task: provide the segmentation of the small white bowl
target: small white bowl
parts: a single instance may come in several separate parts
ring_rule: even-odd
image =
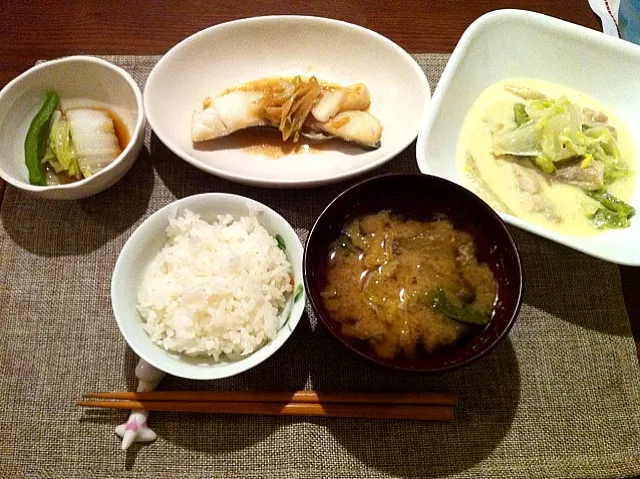
[[[134,80],[126,71],[102,59],[86,56],[71,56],[36,65],[7,84],[0,92],[0,173],[0,177],[10,184],[40,198],[59,200],[72,200],[86,197],[104,190],[118,181],[130,169],[137,157],[143,144],[145,120],[141,92]],[[130,141],[120,156],[105,168],[89,178],[72,183],[53,186],[38,186],[30,184],[25,162],[24,141],[31,122],[38,110],[45,92],[54,89],[62,99],[87,99],[107,104],[122,120],[129,132]]]
[[[135,230],[124,246],[117,260],[111,283],[111,297],[115,318],[126,341],[136,354],[154,367],[172,375],[189,379],[217,379],[236,375],[261,363],[277,351],[290,336],[299,322],[305,307],[305,293],[296,301],[292,298],[282,314],[290,314],[289,319],[274,339],[252,354],[238,361],[217,361],[205,358],[193,359],[169,352],[154,343],[143,329],[141,318],[136,308],[138,288],[148,265],[166,242],[166,230],[170,217],[187,209],[197,214],[206,221],[215,221],[218,214],[230,214],[235,218],[256,214],[260,224],[272,235],[279,234],[285,241],[287,256],[292,266],[294,279],[294,288],[303,284],[302,267],[303,247],[295,231],[283,217],[268,207],[254,200],[240,196],[221,193],[207,193],[184,198],[167,205],[150,216]]]
[[[611,107],[627,125],[636,139],[634,168],[640,171],[640,96],[636,94],[635,86],[640,76],[640,47],[587,28],[533,12],[514,10],[499,10],[484,15],[475,21],[463,34],[450,59],[434,92],[431,106],[420,128],[416,150],[418,166],[421,172],[441,177],[465,186],[458,173],[455,162],[458,138],[464,119],[475,100],[488,87],[505,78],[526,77],[550,81],[581,91]],[[630,228],[603,232],[592,236],[573,236],[557,233],[511,215],[500,213],[501,217],[508,223],[593,256],[621,264],[640,266],[640,187],[637,183],[631,202],[639,213],[632,219]]]
[[[419,125],[430,99],[430,89],[425,74],[409,54],[390,40],[370,30],[345,22],[323,18],[298,16],[271,16],[245,19],[222,24],[203,30],[182,41],[165,54],[149,75],[144,94],[145,108],[149,122],[159,139],[174,153],[195,167],[212,174],[243,183],[273,187],[305,187],[334,182],[366,172],[387,162],[407,147],[416,137]],[[248,152],[233,143],[233,135],[222,142],[226,146],[218,148],[215,140],[201,147],[191,142],[191,121],[193,112],[207,96],[214,96],[233,86],[262,77],[291,76],[299,74],[346,85],[362,81],[369,88],[371,96],[370,112],[380,120],[383,127],[380,149],[369,151],[344,143],[308,154],[291,154],[275,159]]]

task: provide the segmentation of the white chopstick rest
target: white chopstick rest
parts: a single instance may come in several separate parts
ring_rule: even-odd
[[[150,429],[147,424],[147,420],[148,412],[144,410],[133,410],[127,422],[123,424],[116,426],[115,431],[118,436],[122,438],[121,450],[126,450],[135,442],[149,442],[154,441],[157,437],[156,433]]]
[[[121,450],[126,450],[135,442],[149,442],[154,441],[157,437],[156,433],[149,428],[147,422],[149,412],[143,409],[133,409],[126,423],[119,425],[115,428],[115,432],[122,440]],[[140,359],[135,370],[135,374],[139,381],[138,385],[137,392],[147,392],[154,391],[165,375],[164,372],[152,366],[142,359]]]

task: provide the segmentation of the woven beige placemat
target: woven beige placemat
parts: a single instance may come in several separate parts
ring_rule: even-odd
[[[237,377],[214,382],[194,382],[167,377],[163,389],[302,389],[361,391],[455,390],[461,400],[452,424],[407,422],[194,415],[152,413],[150,423],[159,436],[157,442],[122,452],[112,429],[127,418],[127,412],[79,410],[73,403],[83,392],[133,390],[136,359],[119,333],[110,308],[109,284],[116,257],[132,230],[157,209],[177,198],[203,192],[222,191],[245,195],[270,205],[286,217],[303,237],[325,205],[351,182],[322,188],[280,191],[239,185],[205,174],[172,155],[154,135],[148,135],[146,147],[131,171],[114,187],[89,199],[67,203],[36,200],[8,185],[0,217],[0,477],[104,478],[319,477],[495,477],[528,478],[619,477],[640,474],[640,377],[617,267],[514,229],[526,272],[525,301],[519,318],[508,339],[486,358],[466,369],[436,378],[408,376],[380,370],[352,356],[320,326],[309,310],[288,343],[272,359]],[[142,86],[157,57],[108,57],[129,71]],[[433,88],[446,62],[447,55],[416,55]],[[417,171],[414,146],[373,174],[385,171]]]

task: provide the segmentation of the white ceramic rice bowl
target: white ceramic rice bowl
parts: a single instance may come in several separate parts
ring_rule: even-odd
[[[283,217],[263,204],[245,197],[221,193],[208,193],[188,197],[174,202],[155,212],[136,229],[125,244],[117,260],[111,283],[111,297],[115,319],[126,341],[136,354],[154,367],[174,376],[202,380],[223,378],[241,373],[261,363],[277,351],[290,336],[301,318],[305,304],[305,294],[285,308],[285,312],[290,311],[290,317],[274,339],[258,350],[239,361],[216,361],[206,358],[194,359],[168,352],[154,343],[143,329],[142,320],[136,308],[138,290],[147,267],[167,240],[165,231],[171,217],[187,209],[200,215],[205,221],[212,222],[221,214],[230,214],[235,218],[247,216],[258,210],[257,220],[271,235],[280,234],[286,243],[286,253],[293,270],[294,288],[303,284],[302,269],[303,247],[295,231]]]

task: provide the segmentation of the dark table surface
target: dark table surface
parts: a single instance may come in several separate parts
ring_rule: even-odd
[[[32,66],[37,60],[75,54],[122,54],[155,55],[162,54],[182,39],[204,28],[227,21],[253,16],[280,14],[294,14],[330,17],[358,24],[378,32],[394,41],[410,53],[451,52],[465,29],[479,16],[489,11],[502,8],[517,8],[540,12],[598,30],[602,29],[598,18],[591,10],[587,0],[558,1],[554,0],[409,0],[405,1],[359,0],[339,1],[333,0],[291,1],[267,0],[259,2],[228,0],[224,2],[192,1],[181,2],[142,0],[131,2],[108,0],[72,0],[65,2],[41,2],[37,4],[13,0],[5,0],[0,8],[0,87]],[[640,268],[620,267],[624,294],[638,350],[640,354],[640,299],[632,293],[640,289]],[[0,203],[5,186],[0,179]]]

